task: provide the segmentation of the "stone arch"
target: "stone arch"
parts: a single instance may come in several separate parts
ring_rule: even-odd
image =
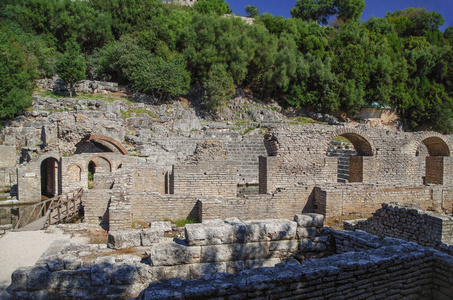
[[[353,145],[357,152],[358,156],[376,156],[376,149],[372,140],[365,133],[358,129],[354,128],[345,128],[336,131],[332,133],[326,142],[326,147],[325,145],[326,151],[331,140],[338,136],[342,136],[348,139]]]
[[[98,172],[102,167],[102,172],[112,172],[112,162],[106,157],[99,155],[91,158],[87,166],[87,167],[90,172],[91,166],[90,168],[90,164],[94,165],[95,170],[93,171]]]
[[[337,159],[336,181],[341,183],[352,182],[363,182],[371,179],[371,175],[374,171],[373,164],[373,159],[367,158],[375,156],[376,152],[375,148],[371,140],[361,131],[354,128],[345,128],[336,131],[330,135],[326,143],[326,155]],[[344,137],[353,145],[354,149],[350,148],[342,143],[339,145],[331,145],[332,140],[339,136]]]
[[[60,193],[60,188],[61,184],[60,175],[61,174],[60,167],[60,161],[53,156],[50,155],[40,159],[40,166],[41,188],[41,195],[51,198],[54,197]]]
[[[439,133],[434,132],[430,133],[423,134],[418,138],[414,144],[413,154],[416,155],[417,148],[420,143],[423,143],[427,148],[430,156],[450,156],[450,151],[449,142],[447,138]]]
[[[422,178],[423,184],[444,184],[445,170],[444,165],[445,161],[444,158],[449,157],[451,153],[449,145],[450,142],[447,137],[439,133],[433,132],[428,132],[426,133],[422,133],[417,139],[410,143],[411,146],[410,153],[415,160],[415,162],[418,166],[418,172],[423,172],[416,177]],[[424,146],[429,155],[423,157],[417,158],[420,145],[424,145]]]
[[[91,135],[83,139],[78,143],[77,143],[76,147],[78,147],[85,143],[90,141],[96,144],[99,148],[103,149],[107,152],[118,152],[124,155],[128,155],[128,152],[119,142],[112,138],[106,136],[100,135]]]

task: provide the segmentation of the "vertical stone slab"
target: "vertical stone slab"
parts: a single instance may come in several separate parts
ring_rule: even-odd
[[[41,201],[41,185],[40,166],[37,164],[27,164],[29,165],[19,167],[17,170],[18,178],[18,200],[22,202],[36,202]]]

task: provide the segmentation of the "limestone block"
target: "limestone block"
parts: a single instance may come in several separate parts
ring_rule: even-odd
[[[224,222],[233,226],[233,229],[234,243],[244,243],[246,242],[247,232],[247,226],[244,222],[239,219],[235,217],[231,217],[233,218],[227,218]]]
[[[81,268],[77,270],[67,270],[63,271],[53,272],[50,275],[49,281],[48,288],[58,290],[68,290],[90,288],[91,286],[91,274],[90,269],[86,268]]]
[[[128,263],[121,263],[123,264],[115,265],[113,273],[113,276],[112,280],[113,284],[124,285],[132,285],[136,283],[139,283],[140,278],[137,267],[135,265],[131,265]]]
[[[137,230],[123,230],[119,231],[111,231],[109,232],[108,241],[108,247],[111,248],[116,249],[120,249],[128,247],[133,247],[140,246],[141,242],[141,231]]]
[[[226,266],[227,263],[223,262],[219,262],[221,263],[202,263],[190,265],[190,272],[193,278],[200,278],[206,275],[211,274],[219,273],[223,273],[227,271]]]
[[[234,239],[234,235],[233,226],[222,222],[210,222],[212,223],[194,224],[187,224],[185,227],[185,237],[186,241],[190,246],[195,245],[210,245],[229,244],[233,243]]]
[[[35,266],[30,268],[29,267],[27,274],[27,289],[28,291],[32,291],[46,289],[46,288],[50,274],[46,266]]]
[[[185,279],[189,279],[191,278],[190,267],[192,265],[185,264],[187,265],[181,265],[169,266],[164,268],[164,277],[165,279],[178,278]]]
[[[20,267],[14,271],[11,276],[12,284],[11,283],[11,288],[13,292],[21,291],[25,291],[27,288],[27,275],[29,268],[27,267]]]
[[[270,237],[266,235],[265,227],[266,223],[266,221],[245,221],[246,227],[245,232],[244,243],[256,242],[265,241],[270,241]]]
[[[152,227],[154,228],[150,228],[142,229],[140,232],[141,245],[144,246],[149,246],[155,243],[159,243],[159,242],[164,236],[164,231],[162,227],[156,227],[158,228]]]
[[[233,274],[239,273],[245,269],[245,266],[244,261],[232,261],[226,263],[226,272]]]
[[[197,246],[193,246],[189,247],[185,245],[169,243],[167,244],[159,244],[152,247],[149,251],[150,258],[152,266],[170,266],[182,264],[191,264],[200,262],[201,247]]]
[[[297,252],[298,248],[298,241],[296,240],[284,240],[282,241],[272,241],[270,244],[270,251],[289,252]]]
[[[265,234],[273,241],[278,240],[285,240],[294,239],[296,235],[296,233],[297,223],[295,222],[283,220],[269,220],[269,222],[265,223],[264,230],[265,230]]]
[[[322,252],[327,250],[326,245],[323,243],[316,243],[309,239],[302,239],[300,244],[299,246],[299,250],[303,252]]]
[[[211,245],[209,246],[202,246],[201,249],[201,256],[200,260],[202,263],[213,262],[223,262],[230,261],[232,258],[233,253],[233,249],[232,245]]]
[[[298,227],[297,230],[297,238],[313,238],[316,234],[317,232],[316,227]]]
[[[96,259],[95,263],[91,268],[91,275],[92,285],[95,286],[101,286],[105,285],[110,284],[113,274],[113,267],[115,263],[115,259],[112,257],[100,257]]]
[[[270,242],[257,242],[255,243],[237,244],[233,244],[233,260],[242,260],[261,259],[269,257],[270,246]]]
[[[155,221],[150,223],[150,228],[153,229],[159,229],[163,231],[164,232],[170,231],[172,230],[171,226],[171,222],[167,221]]]
[[[324,217],[323,215],[319,214],[297,214],[293,217],[299,227],[315,227],[319,228],[323,227]]]

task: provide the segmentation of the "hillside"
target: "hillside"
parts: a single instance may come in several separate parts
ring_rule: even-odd
[[[434,130],[449,134],[453,128],[453,26],[442,32],[438,29],[444,23],[442,15],[417,8],[409,8],[403,11],[390,12],[383,18],[372,18],[362,23],[358,21],[365,5],[365,1],[332,1],[332,6],[325,10],[317,4],[307,10],[305,1],[298,1],[291,11],[292,18],[275,17],[267,13],[255,17],[253,26],[234,16],[224,17],[230,10],[227,2],[220,0],[200,0],[191,7],[165,4],[158,0],[124,1],[17,0],[0,3],[0,57],[0,118],[12,118],[29,105],[36,78],[50,78],[57,74],[67,82],[70,95],[74,84],[85,79],[117,82],[152,98],[155,103],[164,103],[175,97],[182,96],[194,106],[208,113],[226,110],[239,90],[246,91],[252,100],[265,103],[277,102],[283,108],[302,108],[308,112],[333,114],[353,118],[366,103],[393,107],[407,130]],[[336,19],[327,26],[322,26],[331,15]]]

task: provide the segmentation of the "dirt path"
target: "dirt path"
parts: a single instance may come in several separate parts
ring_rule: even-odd
[[[6,290],[11,285],[11,274],[19,267],[33,266],[39,258],[49,247],[55,240],[71,239],[71,235],[65,235],[61,230],[54,228],[50,234],[43,231],[10,232],[4,235],[0,240],[0,299],[9,299],[10,297]]]

